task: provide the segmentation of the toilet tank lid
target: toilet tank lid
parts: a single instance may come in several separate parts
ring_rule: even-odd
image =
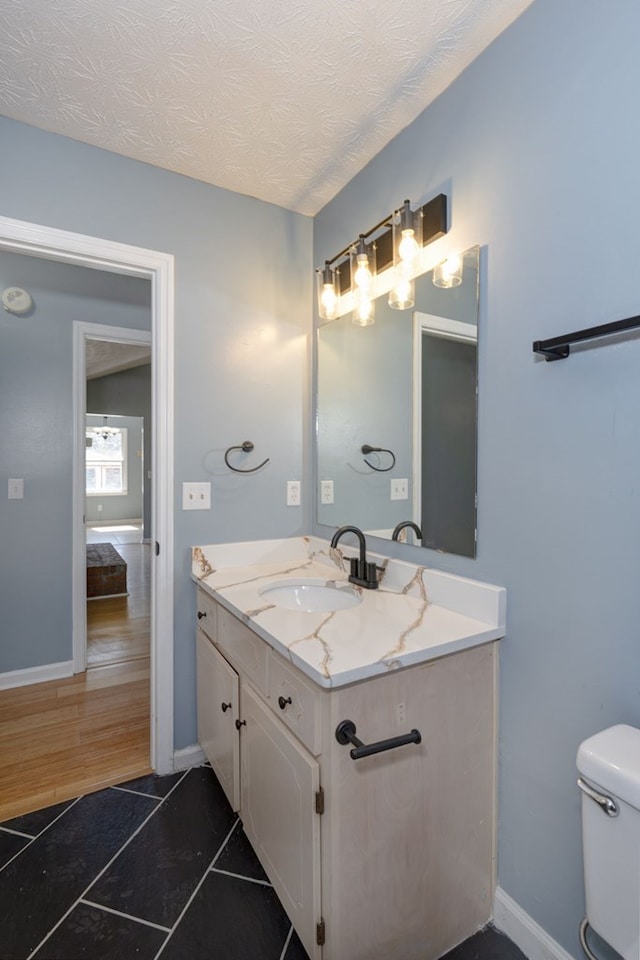
[[[640,730],[624,724],[611,727],[585,740],[579,747],[577,757],[577,768],[582,775],[619,799],[640,811]]]

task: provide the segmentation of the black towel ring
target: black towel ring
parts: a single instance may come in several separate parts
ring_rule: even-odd
[[[374,447],[368,444],[364,444],[361,448],[361,451],[365,456],[364,462],[373,470],[379,472],[387,472],[393,469],[396,462],[396,458],[392,451],[386,448]],[[383,468],[376,466],[366,459],[366,455],[376,452],[388,453],[392,459],[390,466]]]
[[[244,469],[235,467],[228,461],[228,456],[231,451],[237,450],[241,450],[246,453],[253,451],[255,445],[250,441],[244,441],[241,445],[231,446],[225,451],[224,458],[225,463],[230,470],[237,473],[252,473],[258,471],[269,462],[270,458],[267,458],[256,467]]]

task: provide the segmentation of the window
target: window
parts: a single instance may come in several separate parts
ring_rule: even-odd
[[[87,496],[122,495],[127,493],[127,428],[96,427],[86,430],[86,492]]]

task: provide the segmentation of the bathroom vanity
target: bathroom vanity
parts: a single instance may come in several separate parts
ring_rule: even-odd
[[[198,583],[197,617],[198,729],[199,740],[300,938],[312,960],[426,960],[438,957],[487,922],[491,912],[494,881],[495,825],[495,735],[497,640],[504,634],[505,590],[395,561],[388,561],[378,591],[349,587],[340,552],[330,556],[325,540],[297,539],[193,548],[193,577]],[[355,743],[373,744],[376,752],[357,759],[359,748],[335,737],[346,719]],[[306,610],[295,589],[316,591],[321,609]],[[325,609],[343,601],[331,591],[355,593],[346,609]]]

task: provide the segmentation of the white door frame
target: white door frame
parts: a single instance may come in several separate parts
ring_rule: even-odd
[[[86,421],[86,343],[88,339],[139,345],[152,345],[152,334],[148,331],[77,321],[73,323],[73,374],[74,378],[73,403],[74,436],[73,441],[73,582],[72,592],[73,604],[72,624],[73,672],[77,673],[85,671],[87,662],[86,556],[86,531],[85,518],[86,504],[85,449]],[[152,460],[155,439],[152,437]],[[152,582],[152,604],[154,599]]]
[[[0,217],[0,250],[50,259],[119,274],[146,278],[151,281],[152,341],[152,415],[153,419],[152,494],[152,541],[160,548],[152,563],[151,656],[151,747],[150,766],[160,774],[173,771],[173,618],[173,447],[174,259],[172,255],[4,217]],[[74,524],[77,524],[78,511],[74,510]],[[74,529],[74,545],[78,531]]]

